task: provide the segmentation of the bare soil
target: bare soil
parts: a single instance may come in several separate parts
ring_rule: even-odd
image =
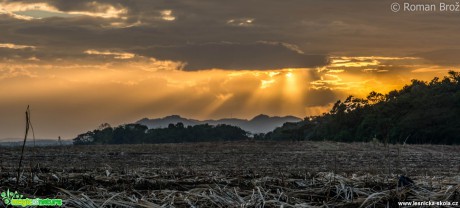
[[[33,147],[26,148],[19,186],[15,186],[20,153],[20,147],[0,147],[0,192],[7,189],[17,190],[28,198],[62,198],[66,207],[242,207],[390,207],[397,206],[397,201],[427,200],[460,201],[460,146],[406,145],[391,145],[387,147],[381,144],[365,143],[303,142],[222,142],[216,143],[158,144]],[[397,187],[399,175],[409,176],[416,184],[406,187]]]

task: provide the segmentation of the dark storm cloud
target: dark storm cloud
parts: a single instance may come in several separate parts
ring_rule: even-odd
[[[414,55],[424,58],[433,64],[441,65],[442,66],[457,66],[457,68],[460,64],[460,49],[443,49],[441,50],[437,50],[426,52],[418,53]]]
[[[324,106],[337,101],[338,100],[342,97],[338,92],[335,92],[329,89],[309,89],[305,94],[304,100],[305,106],[311,107],[316,106]]]
[[[211,43],[213,44],[192,45],[168,47],[158,47],[132,51],[137,54],[154,57],[160,59],[170,59],[176,61],[186,62],[184,70],[194,70],[218,68],[223,69],[266,69],[289,68],[303,68],[327,65],[327,57],[323,55],[306,55],[288,48],[280,44],[273,44],[257,43],[253,44]]]
[[[56,17],[24,21],[2,13],[0,21],[0,42],[13,42],[19,44],[39,46],[35,53],[44,53],[53,54],[54,58],[64,58],[52,51],[66,51],[61,54],[74,54],[76,58],[84,50],[136,51],[140,54],[155,58],[187,62],[186,70],[195,70],[209,68],[242,69],[264,69],[280,67],[308,67],[324,65],[324,56],[331,55],[362,56],[407,56],[415,53],[436,63],[460,64],[460,60],[449,54],[427,53],[422,52],[439,50],[460,43],[457,35],[460,31],[460,27],[451,27],[459,24],[460,20],[455,14],[445,13],[394,13],[390,11],[391,0],[352,1],[332,0],[324,1],[302,0],[278,1],[274,0],[254,1],[239,0],[229,1],[211,1],[117,0],[79,1],[57,0],[44,0],[40,1],[2,1],[1,4],[16,3],[30,4],[40,2],[45,2],[63,12],[91,12],[96,15],[83,15],[71,17]],[[108,18],[103,17],[104,12],[109,12],[120,12],[117,16]],[[261,44],[262,41],[268,42],[285,43],[285,45],[277,45]],[[295,46],[298,51],[288,47],[287,45]],[[219,44],[223,42],[230,42],[235,44]],[[18,51],[10,51],[17,55]]]

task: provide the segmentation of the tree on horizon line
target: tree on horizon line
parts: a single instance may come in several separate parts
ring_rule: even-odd
[[[264,139],[273,140],[329,140],[346,142],[361,141],[369,142],[375,137],[382,141],[393,143],[400,143],[404,142],[411,143],[452,144],[460,144],[460,116],[460,90],[460,72],[450,71],[442,80],[436,77],[429,82],[413,79],[410,84],[399,90],[393,90],[386,94],[371,91],[366,98],[356,98],[350,95],[344,101],[338,100],[329,112],[319,116],[306,117],[303,121],[282,126],[267,134]]]

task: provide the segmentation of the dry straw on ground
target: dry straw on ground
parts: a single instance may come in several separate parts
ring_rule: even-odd
[[[27,197],[46,197],[61,198],[67,207],[321,207],[394,207],[398,201],[460,201],[459,146],[406,145],[405,147],[394,145],[386,147],[363,143],[347,144],[325,142],[269,143],[233,142],[226,143],[171,144],[157,145],[81,146],[46,147],[39,148],[36,155],[26,151],[25,158],[25,166],[21,173],[19,190]],[[0,189],[12,188],[16,181],[15,173],[19,149],[2,147],[0,153],[2,160],[0,164]],[[415,185],[404,187],[397,187],[398,177],[401,173],[415,180]]]

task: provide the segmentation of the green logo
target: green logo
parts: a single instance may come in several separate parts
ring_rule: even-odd
[[[24,196],[20,194],[16,191],[14,192],[10,192],[9,189],[5,192],[2,192],[1,195],[3,201],[6,205],[10,205],[12,204],[12,200],[15,199],[20,199]]]
[[[49,198],[44,199],[36,198],[32,199],[28,198],[23,199],[23,195],[19,194],[17,191],[13,192],[12,193],[9,189],[5,192],[2,192],[1,195],[2,199],[5,204],[5,205],[20,206],[24,207],[29,206],[62,206],[62,199],[47,199]]]

